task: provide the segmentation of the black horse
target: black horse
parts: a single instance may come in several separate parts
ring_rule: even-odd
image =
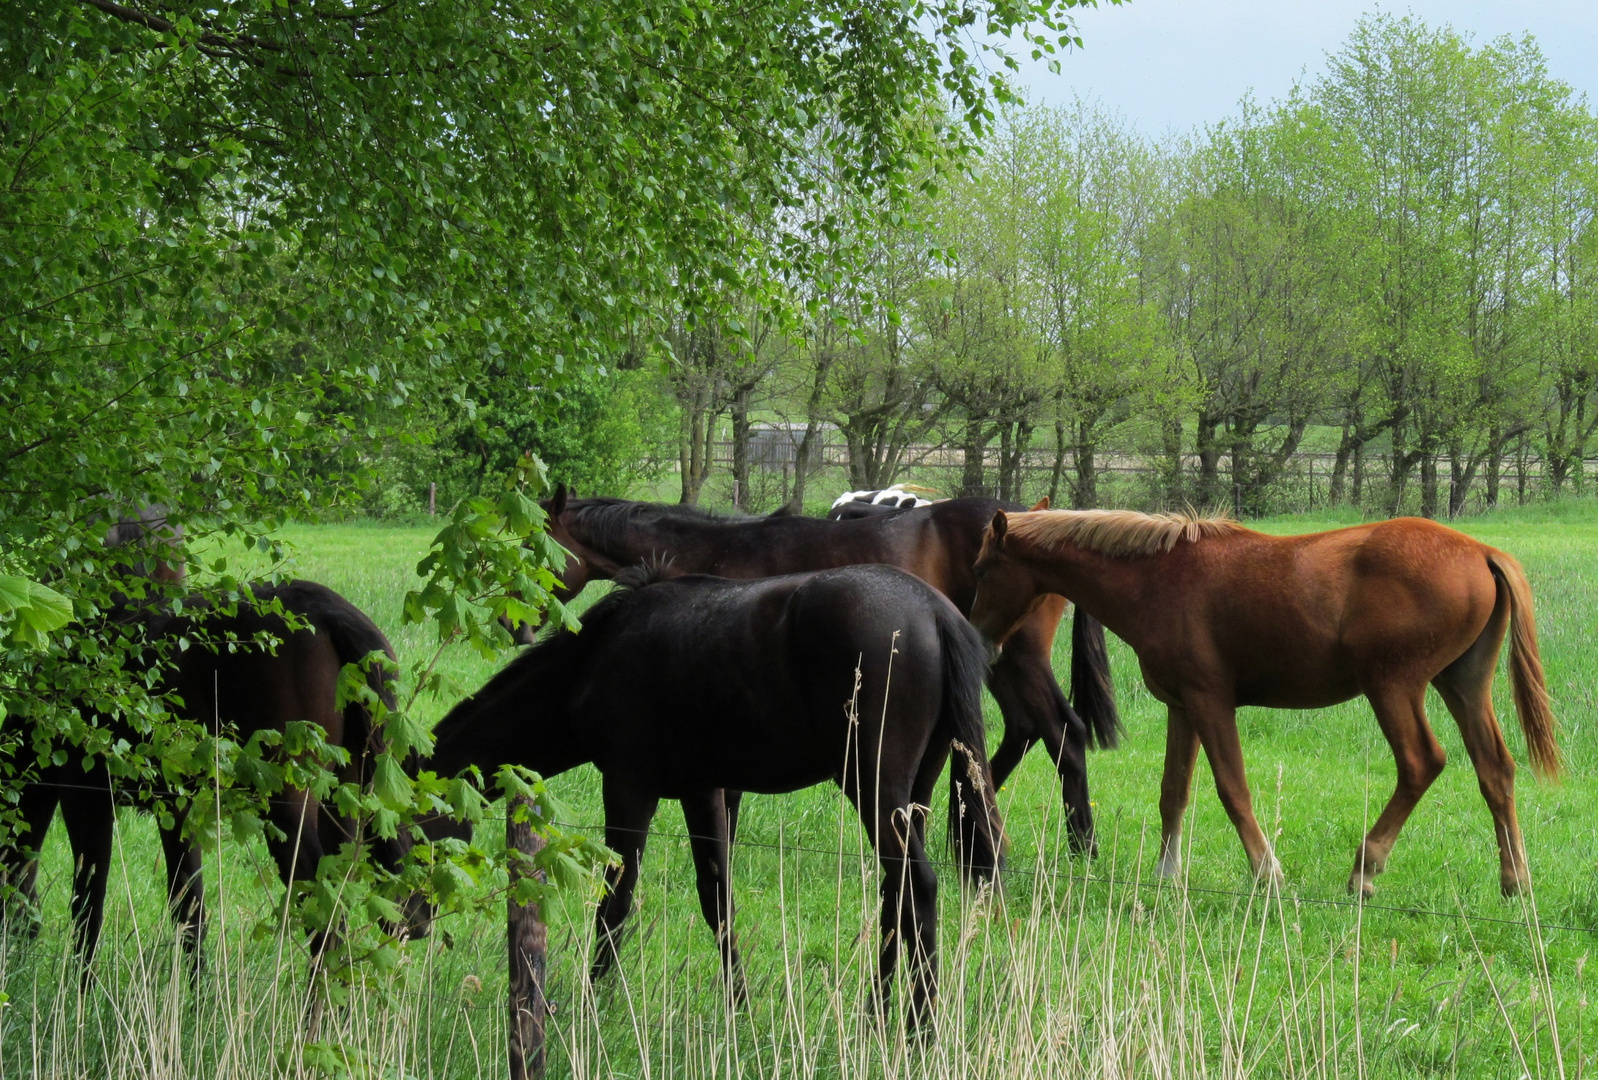
[[[180,718],[222,728],[242,740],[258,730],[282,730],[291,720],[320,723],[330,745],[347,747],[351,758],[339,779],[365,784],[372,753],[383,745],[364,702],[335,705],[341,669],[378,651],[393,659],[393,648],[371,620],[336,592],[312,581],[296,581],[285,585],[253,585],[254,604],[242,600],[234,612],[219,611],[191,598],[180,616],[152,605],[126,605],[110,613],[110,629],[134,635],[149,647],[146,663],[162,666],[158,684]],[[75,867],[72,904],[78,950],[85,965],[93,956],[101,927],[118,792],[103,758],[86,759],[81,748],[63,743],[51,748],[62,758],[35,765],[32,734],[17,731],[18,772],[26,775],[19,803],[20,826],[0,853],[0,882],[12,884],[29,902],[36,903],[37,853],[59,805],[71,845]],[[270,817],[284,837],[267,841],[285,883],[312,878],[322,855],[354,837],[351,826],[305,790],[287,789],[271,800]],[[168,803],[169,825],[160,827],[172,913],[185,947],[196,954],[205,931],[200,851],[183,836],[184,812],[174,803]],[[375,664],[367,669],[368,683],[386,706],[394,707],[392,671]],[[372,851],[382,865],[396,867],[408,842],[375,838]],[[104,716],[92,720],[136,744],[142,737],[124,723]],[[282,615],[264,607],[275,601],[301,624],[292,628]],[[327,940],[319,934],[312,949],[319,958]],[[182,639],[192,643],[184,650],[165,649]]]
[[[743,987],[733,931],[725,788],[778,794],[834,780],[856,806],[882,865],[882,947],[878,989],[885,992],[903,941],[911,942],[912,1017],[924,1017],[936,994],[936,879],[926,856],[924,810],[953,742],[961,786],[980,793],[973,831],[983,842],[966,860],[976,875],[993,875],[1002,838],[983,740],[980,693],[986,654],[984,644],[951,603],[908,573],[882,566],[859,566],[748,582],[696,576],[651,582],[647,570],[624,571],[614,591],[585,614],[581,633],[560,632],[525,652],[439,723],[431,768],[445,776],[475,765],[487,774],[508,763],[533,768],[547,777],[590,761],[602,771],[607,843],[623,857],[598,910],[594,977],[614,964],[618,933],[630,908],[649,825],[661,798],[679,799],[690,834],[702,911],[717,940],[730,990]]]
[[[704,573],[736,578],[755,578],[860,564],[887,564],[909,571],[943,593],[966,615],[978,586],[973,568],[987,525],[998,510],[1026,510],[1022,505],[984,498],[956,498],[917,508],[874,513],[860,519],[832,521],[808,517],[720,518],[694,508],[602,498],[568,499],[560,489],[545,505],[551,535],[573,555],[562,574],[563,596],[580,591],[589,579],[611,577],[623,568],[657,560],[672,574]],[[1052,675],[1051,652],[1055,631],[1067,603],[1062,597],[1045,596],[1007,641],[987,680],[1005,718],[1004,735],[991,765],[1001,786],[1031,746],[1041,739],[1059,773],[1072,846],[1079,851],[1093,850],[1093,825],[1086,773],[1087,746],[1114,746],[1119,732],[1102,626],[1079,609],[1074,617],[1071,678],[1073,708]],[[980,815],[968,808],[962,820],[972,822]],[[728,793],[732,812],[736,816],[736,793]]]

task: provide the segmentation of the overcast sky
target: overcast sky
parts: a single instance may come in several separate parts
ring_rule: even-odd
[[[1062,55],[1060,75],[1049,72],[1044,64],[1024,61],[1022,81],[1030,101],[1066,105],[1077,95],[1101,100],[1152,136],[1210,123],[1231,114],[1240,98],[1250,89],[1262,104],[1280,97],[1306,72],[1312,77],[1323,69],[1325,55],[1338,49],[1362,14],[1379,10],[1416,16],[1430,25],[1449,24],[1480,44],[1505,34],[1533,34],[1542,49],[1551,74],[1598,104],[1598,0],[1415,0],[1409,3],[1378,3],[1373,0],[1133,0],[1129,3],[1080,9],[1075,18],[1085,48]]]

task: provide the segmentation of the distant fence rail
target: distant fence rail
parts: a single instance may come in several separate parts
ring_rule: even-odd
[[[1096,452],[1094,462],[1103,506],[1131,506],[1147,504],[1156,488],[1170,480],[1170,462],[1158,456],[1117,449]],[[1291,456],[1272,485],[1268,501],[1273,511],[1313,510],[1329,502],[1337,454],[1308,450]],[[912,480],[951,496],[959,489],[967,461],[963,447],[945,444],[914,444],[904,451],[895,480]],[[749,444],[748,461],[753,473],[766,473],[768,485],[774,482],[786,494],[805,425],[766,425],[755,428]],[[1500,467],[1500,499],[1505,502],[1530,501],[1552,493],[1552,480],[1545,459],[1529,453],[1503,458]],[[826,426],[817,430],[811,461],[812,473],[844,473],[832,482],[848,484],[851,451],[836,429]],[[1018,487],[1029,499],[1047,491],[1056,467],[1056,449],[1046,446],[1026,449],[1018,462]],[[1363,501],[1377,502],[1388,496],[1389,455],[1367,449],[1363,469]],[[732,467],[734,445],[730,439],[712,442],[712,466],[725,474]],[[1568,480],[1574,490],[1585,490],[1590,480],[1598,476],[1598,458],[1588,458]],[[1472,477],[1466,510],[1480,509],[1485,499],[1485,469],[1479,466]],[[1441,457],[1437,462],[1437,482],[1444,512],[1453,478],[1452,462]],[[1217,482],[1222,491],[1242,493],[1232,479],[1230,455],[1223,455],[1217,466]],[[1001,447],[991,445],[984,450],[983,466],[990,485],[1001,464]],[[1202,461],[1197,453],[1183,453],[1180,473],[1190,483],[1199,476]],[[1418,501],[1422,484],[1418,466],[1406,478],[1404,502]],[[1068,450],[1062,460],[1062,488],[1070,485],[1076,469],[1075,456]],[[1345,470],[1343,497],[1351,496],[1354,466],[1350,461]],[[752,474],[751,487],[760,479]]]

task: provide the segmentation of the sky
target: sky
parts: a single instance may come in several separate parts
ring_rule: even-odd
[[[1370,0],[1133,0],[1124,4],[1079,9],[1074,18],[1085,47],[1062,54],[1058,76],[1043,63],[1024,59],[1021,81],[1030,102],[1067,106],[1077,95],[1100,100],[1150,136],[1185,131],[1232,115],[1239,100],[1249,91],[1262,104],[1284,96],[1296,80],[1322,72],[1326,53],[1337,51],[1362,15],[1380,10],[1397,15],[1411,13],[1429,25],[1449,25],[1481,44],[1505,34],[1533,34],[1543,51],[1550,73],[1598,105],[1598,0],[1413,0],[1405,4]]]

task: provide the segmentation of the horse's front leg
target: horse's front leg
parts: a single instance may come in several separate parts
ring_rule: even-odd
[[[623,779],[607,775],[603,782],[603,797],[606,820],[606,844],[621,856],[621,864],[607,870],[606,891],[597,908],[595,950],[590,972],[590,981],[597,981],[615,965],[622,927],[630,911],[650,824],[658,806],[658,796],[647,793]]]
[[[1092,855],[1096,848],[1093,818],[1087,778],[1087,727],[1065,698],[1050,668],[1045,644],[1029,633],[1030,627],[1025,625],[1010,638],[991,671],[988,684],[1005,719],[1005,743],[1010,742],[1012,730],[1027,740],[1023,746],[1007,751],[1002,744],[994,762],[1007,765],[1012,756],[1017,760],[1033,739],[1041,739],[1059,776],[1072,851]],[[995,766],[995,783],[1002,782]]]
[[[93,958],[102,926],[108,873],[111,867],[115,812],[107,774],[101,766],[85,775],[86,783],[61,801],[60,805],[74,859],[72,910],[75,925],[77,950],[85,969]]]
[[[696,870],[696,883],[702,913],[714,936],[721,955],[725,986],[732,1001],[737,1004],[747,1003],[748,992],[735,939],[733,921],[734,913],[730,872],[730,815],[724,794],[720,789],[681,800]]]
[[[169,911],[174,921],[179,942],[190,958],[195,973],[199,973],[206,926],[203,891],[202,858],[198,847],[183,837],[186,814],[175,810],[172,827],[159,830],[167,872]]]
[[[1280,886],[1283,882],[1282,870],[1255,816],[1246,776],[1233,703],[1208,696],[1193,695],[1183,698],[1182,708],[1208,758],[1219,797],[1242,841],[1256,881]]]

